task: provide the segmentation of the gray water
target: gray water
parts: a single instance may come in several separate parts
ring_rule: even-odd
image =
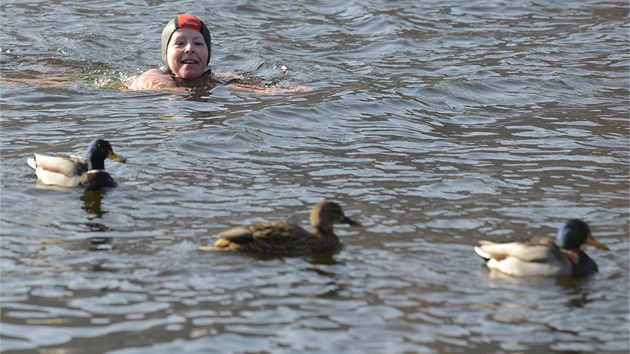
[[[629,286],[628,1],[608,1],[258,1],[40,1],[4,0],[0,5],[2,19],[1,142],[1,351],[8,353],[368,353],[627,353],[629,349]],[[160,65],[159,36],[163,25],[178,12],[195,13],[209,25],[213,38],[212,69],[277,80],[280,85],[301,84],[315,88],[312,92],[264,95],[222,88],[194,93],[127,92],[124,83],[141,72]],[[567,218],[583,218],[609,250],[586,249],[601,271],[588,279],[520,279],[489,272],[472,250],[477,240],[506,241],[537,235],[552,235]],[[197,250],[216,239],[214,232],[230,226],[269,219],[290,219],[307,227],[310,207],[325,198],[339,202],[349,216],[365,225],[361,228],[337,227],[344,248],[336,254],[302,258],[267,259]],[[104,192],[42,188],[24,161],[33,151],[83,154],[89,141],[105,136],[128,164],[105,163],[121,186]]]

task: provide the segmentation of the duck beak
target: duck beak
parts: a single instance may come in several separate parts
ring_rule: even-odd
[[[107,158],[111,159],[116,162],[118,162],[125,163],[126,161],[127,160],[113,152],[113,150],[109,150]]]
[[[596,239],[589,233],[585,242],[585,243],[604,250],[608,250],[608,247],[601,243]]]
[[[358,222],[354,221],[351,219],[347,217],[344,217],[343,222],[345,224],[347,224],[353,226],[363,226]]]

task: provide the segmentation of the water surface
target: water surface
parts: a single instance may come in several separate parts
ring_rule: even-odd
[[[628,2],[608,1],[556,2],[440,1],[289,2],[285,1],[206,3],[202,2],[4,1],[0,6],[6,29],[2,32],[1,131],[1,351],[8,353],[243,353],[427,353],[506,352],[628,353],[629,343]],[[213,38],[212,69],[268,78],[282,85],[302,84],[315,88],[313,92],[263,95],[221,88],[196,94],[125,91],[125,82],[144,70],[160,65],[159,36],[163,25],[183,8],[208,22]],[[364,224],[364,228],[336,228],[345,248],[333,255],[264,260],[246,256],[198,251],[197,246],[215,241],[214,231],[243,223],[283,217],[307,226],[310,207],[325,198],[340,202],[348,215]],[[601,271],[588,279],[518,279],[489,272],[471,249],[477,240],[508,241],[535,235],[551,235],[567,218],[583,218],[610,251],[587,249]],[[103,192],[41,188],[24,161],[34,151],[80,154],[95,137],[106,137],[128,164],[105,163],[121,186]]]

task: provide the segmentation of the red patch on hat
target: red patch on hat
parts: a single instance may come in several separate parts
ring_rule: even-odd
[[[177,24],[178,28],[190,28],[199,31],[201,31],[201,22],[198,18],[193,15],[189,14],[182,14],[184,15],[179,15],[177,18]]]

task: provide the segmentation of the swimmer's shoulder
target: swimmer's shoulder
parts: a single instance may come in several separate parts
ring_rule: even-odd
[[[171,76],[167,74],[161,69],[151,69],[136,77],[129,85],[129,90],[152,90],[175,87],[175,83]]]

